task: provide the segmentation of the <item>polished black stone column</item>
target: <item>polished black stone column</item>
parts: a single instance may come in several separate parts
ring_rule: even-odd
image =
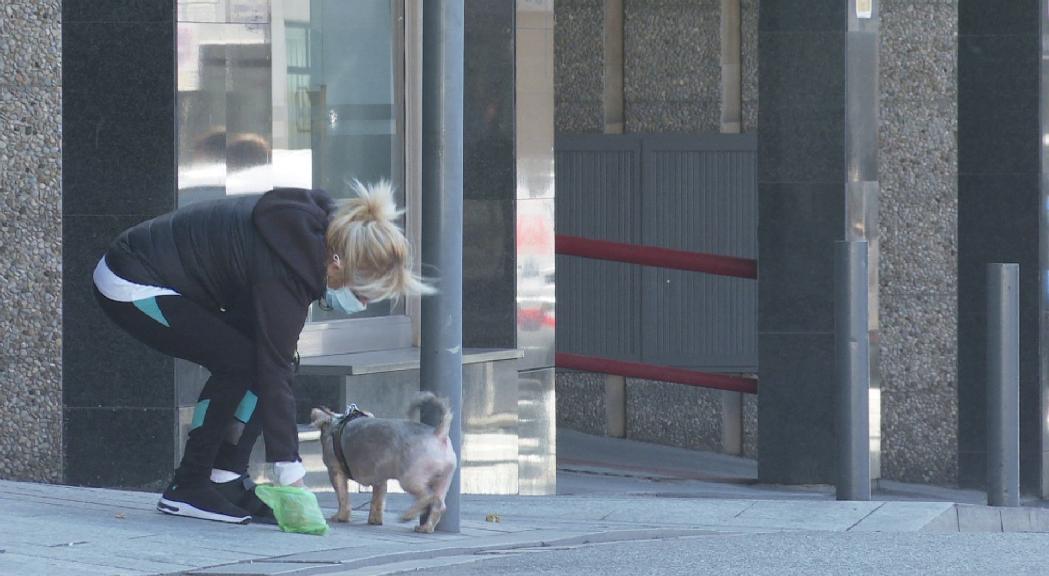
[[[959,0],[958,81],[958,404],[959,484],[965,487],[984,487],[986,480],[986,265],[991,262],[1020,264],[1020,429],[1021,491],[1026,494],[1048,497],[1046,441],[1046,329],[1046,198],[1043,155],[1046,148],[1043,110],[1047,99],[1039,80],[1046,6],[1035,0],[989,3],[978,0]]]
[[[758,121],[759,253],[759,477],[762,481],[789,484],[834,482],[836,464],[834,291],[833,258],[836,240],[867,240],[871,245],[871,261],[876,263],[877,229],[877,73],[878,1],[868,2],[870,12],[859,8],[855,0],[762,0],[759,19],[759,117]],[[876,387],[876,369],[871,378]]]
[[[493,2],[486,0],[466,0],[465,5],[465,22],[463,152],[464,171],[463,274],[463,343],[464,347],[511,348],[516,347],[516,291],[514,101],[514,29],[515,7],[514,2]]]
[[[159,489],[173,469],[176,422],[173,361],[130,338],[108,321],[94,302],[90,273],[112,239],[127,226],[175,208],[175,53],[174,0],[131,2],[124,0],[64,0],[62,29],[63,63],[63,413],[64,481],[71,484]]]

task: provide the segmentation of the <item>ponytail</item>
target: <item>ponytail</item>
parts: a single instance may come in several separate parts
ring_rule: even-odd
[[[388,299],[397,300],[400,296],[433,293],[435,289],[414,273],[411,247],[396,220],[404,212],[397,209],[392,185],[387,179],[368,185],[354,179],[351,189],[357,194],[337,210],[327,228],[326,239],[329,249],[343,261],[344,281],[359,294],[373,301]]]

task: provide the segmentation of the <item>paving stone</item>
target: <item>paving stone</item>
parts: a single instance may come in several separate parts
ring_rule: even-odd
[[[984,506],[974,506],[958,505],[958,524],[960,532],[1002,532],[1002,518],[998,509]]]
[[[840,531],[847,530],[877,509],[883,503],[877,502],[809,502],[787,501],[757,501],[738,516],[725,523],[730,526],[758,526],[771,529],[792,529]]]
[[[1049,510],[1041,509],[1032,509],[1029,511],[1031,523],[1031,530],[1034,532],[1039,532],[1044,533],[1049,532]]]
[[[931,521],[924,527],[920,530],[928,532],[943,532],[947,533],[959,531],[957,506],[952,506],[946,511]]]
[[[852,532],[919,531],[941,516],[954,508],[954,504],[947,502],[931,502],[927,503],[917,502],[886,502],[871,514],[848,530]]]
[[[1031,510],[1024,508],[999,508],[1001,519],[1002,532],[1032,532]]]
[[[231,576],[270,576],[290,574],[299,574],[308,573],[316,569],[328,567],[328,565],[320,564],[253,562],[254,563],[237,564],[215,567],[187,572],[188,575]]]
[[[24,576],[54,576],[58,574],[74,574],[80,576],[102,575],[109,576],[141,575],[149,572],[127,569],[117,569],[107,566],[96,566],[79,562],[72,562],[10,553],[0,554],[0,574]]]

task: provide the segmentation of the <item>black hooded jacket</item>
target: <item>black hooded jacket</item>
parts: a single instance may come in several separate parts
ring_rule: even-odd
[[[327,253],[324,233],[335,204],[327,193],[317,190],[277,189],[260,196],[238,196],[193,204],[134,226],[119,236],[106,253],[106,263],[115,274],[134,283],[168,288],[206,308],[222,312],[231,324],[254,338],[257,347],[255,379],[268,461],[299,461],[292,365],[295,349],[311,302],[323,296],[325,290]]]

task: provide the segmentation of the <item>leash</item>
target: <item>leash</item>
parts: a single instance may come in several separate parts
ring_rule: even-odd
[[[350,422],[359,418],[370,416],[358,408],[356,404],[350,404],[347,408],[346,412],[342,414],[334,424],[333,435],[333,448],[336,458],[348,479],[354,479],[344,456],[341,444],[341,439],[344,428]]]

